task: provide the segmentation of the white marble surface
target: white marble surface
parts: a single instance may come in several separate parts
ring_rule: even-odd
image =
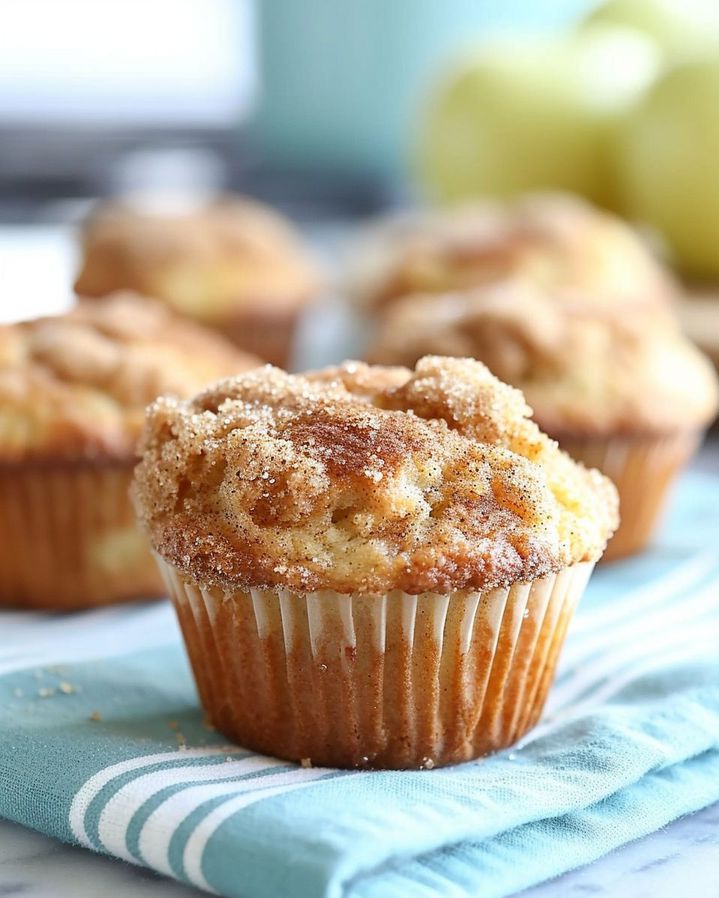
[[[659,832],[618,849],[598,861],[522,893],[521,898],[693,898],[717,898],[719,894],[719,804],[676,822]],[[102,894],[120,898],[198,898],[204,893],[161,878],[150,871],[97,855],[83,849],[66,846],[10,823],[0,821],[0,896],[17,896],[21,898],[96,898]],[[293,898],[289,894],[276,898]]]

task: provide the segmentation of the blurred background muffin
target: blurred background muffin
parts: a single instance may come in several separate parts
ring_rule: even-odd
[[[187,396],[214,379],[240,372],[260,363],[220,337],[178,317],[157,302],[125,293],[82,303],[67,314],[0,327],[0,605],[61,609],[77,608],[161,595],[164,590],[143,538],[135,526],[127,491],[136,459],[135,448],[147,404],[161,394]]]
[[[439,294],[466,289],[510,277],[521,277],[548,290],[569,291],[574,300],[584,296],[618,304],[637,303],[658,310],[673,298],[678,289],[668,270],[660,263],[644,240],[616,216],[600,210],[577,197],[565,194],[527,195],[507,203],[496,201],[457,206],[449,210],[420,213],[381,225],[367,239],[363,254],[359,249],[356,288],[363,305],[377,312],[407,294]]]
[[[358,291],[374,318],[368,358],[375,363],[411,365],[426,353],[473,357],[484,361],[498,377],[522,389],[540,425],[575,457],[603,470],[618,484],[622,501],[622,523],[604,555],[608,559],[633,554],[646,546],[656,526],[670,484],[689,461],[715,412],[715,386],[710,366],[681,334],[675,313],[681,307],[682,288],[648,243],[619,217],[566,194],[545,194],[457,207],[412,218],[379,231]]]
[[[603,471],[620,489],[621,525],[604,554],[607,559],[625,556],[645,547],[656,525],[669,486],[694,453],[703,432],[717,411],[717,380],[710,362],[687,340],[669,316],[649,314],[642,308],[602,303],[602,294],[573,301],[573,293],[558,302],[555,292],[518,280],[495,283],[472,291],[434,296],[409,296],[395,303],[384,315],[369,356],[374,363],[409,366],[428,352],[473,357],[484,361],[496,376],[522,390],[541,428],[556,439],[575,458]]]
[[[74,286],[79,296],[100,297],[118,289],[131,289],[163,301],[175,311],[222,332],[238,346],[284,368],[290,363],[293,340],[301,313],[318,290],[318,271],[289,222],[266,206],[240,197],[228,197],[194,208],[176,211],[118,203],[102,205],[87,219],[82,236],[82,264]]]

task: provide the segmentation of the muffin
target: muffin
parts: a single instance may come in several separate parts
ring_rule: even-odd
[[[176,606],[202,702],[213,725],[246,748],[307,764],[353,767],[420,768],[468,760],[510,745],[532,726],[540,716],[565,633],[575,606],[617,520],[616,490],[602,475],[576,464],[535,426],[521,394],[497,380],[477,361],[428,357],[414,369],[369,367],[356,362],[301,377],[267,367],[215,385],[188,402],[160,398],[149,410],[133,492],[136,506]]]
[[[685,339],[672,319],[597,301],[557,302],[556,295],[523,282],[511,281],[442,297],[407,297],[390,308],[380,326],[368,358],[378,363],[410,365],[429,352],[482,359],[496,376],[522,390],[538,424],[574,458],[603,471],[618,487],[621,503],[621,524],[603,557],[608,560],[632,554],[645,548],[655,529],[672,483],[691,457],[717,408],[717,381],[709,362]]]
[[[494,281],[520,277],[549,290],[561,290],[560,296],[601,296],[603,303],[634,304],[666,312],[676,292],[676,284],[638,235],[617,217],[595,208],[575,196],[547,194],[527,196],[507,204],[487,203],[409,217],[380,229],[358,253],[359,261],[353,287],[359,301],[375,313],[381,312],[398,299],[408,295],[439,294],[474,288]]]
[[[82,265],[74,287],[80,296],[99,298],[117,289],[130,289],[165,302],[175,311],[220,331],[241,348],[282,367],[289,365],[294,335],[302,312],[318,289],[318,272],[288,221],[260,203],[237,197],[224,199],[176,214],[112,202],[99,207],[86,224],[82,238]]]
[[[163,587],[145,541],[137,529],[128,494],[145,405],[162,393],[188,396],[216,377],[237,373],[259,363],[218,336],[171,314],[165,307],[128,294],[119,294],[100,301],[82,303],[67,314],[0,327],[0,606],[70,609],[162,595]]]

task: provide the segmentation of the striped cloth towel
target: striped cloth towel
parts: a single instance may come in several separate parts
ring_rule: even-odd
[[[719,528],[719,480],[693,474],[685,479],[659,545],[644,557],[598,570],[575,623],[544,720],[518,747],[483,761],[423,772],[352,772],[300,767],[233,747],[203,725],[171,609],[164,603],[63,617],[10,613],[0,614],[0,815],[57,837],[140,864],[219,894],[241,898],[415,898],[436,896],[499,898],[590,860],[673,819],[719,799],[719,565],[715,541]]]

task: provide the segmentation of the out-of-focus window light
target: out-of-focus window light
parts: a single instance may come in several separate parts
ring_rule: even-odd
[[[255,62],[253,49],[251,0],[38,0],[10,0],[0,5],[0,120],[7,124],[70,124],[122,127],[126,125],[179,126],[185,125],[224,126],[247,117],[255,95]]]

